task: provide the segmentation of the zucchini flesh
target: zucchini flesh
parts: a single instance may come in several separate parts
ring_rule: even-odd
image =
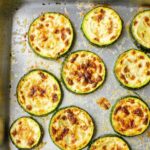
[[[119,15],[113,9],[106,7],[98,7],[89,11],[85,16],[83,20],[82,25],[81,27],[83,32],[85,36],[90,42],[99,46],[104,46],[109,45],[116,41],[119,37],[121,35],[122,29],[122,21]]]
[[[42,131],[40,125],[33,119],[29,117],[22,117],[18,119],[11,125],[10,132],[10,137],[13,143],[17,148],[22,149],[30,149],[38,145],[41,140],[42,136]]]
[[[130,148],[127,142],[122,138],[118,136],[114,135],[106,135],[102,137],[97,138],[99,139],[94,140],[94,141],[90,146],[89,150],[130,150]]]
[[[46,71],[42,70],[33,70],[31,71],[22,77],[18,84],[17,89],[17,95],[18,101],[21,107],[27,112],[33,115],[38,116],[43,116],[48,114],[55,110],[58,106],[61,101],[62,97],[62,93],[60,85],[56,78],[50,73]]]
[[[73,39],[73,29],[70,21],[67,17],[62,14],[56,13],[51,13],[53,12],[49,13],[46,13],[34,20],[29,29],[28,34],[29,43],[32,49],[39,55],[43,57],[48,58],[56,59],[60,57],[64,54],[70,49]]]
[[[106,77],[106,68],[103,61],[102,60],[99,56],[94,53],[90,52],[91,51],[79,50],[81,51],[77,51],[69,55],[66,59],[63,64],[61,75],[65,85],[67,88],[69,90],[75,93],[80,94],[87,94],[92,92],[102,85]]]
[[[149,124],[149,109],[146,103],[137,97],[129,96],[122,98],[116,103],[112,109],[111,117],[111,121],[113,129],[118,133],[125,136],[135,136],[141,134],[148,128]]]
[[[134,39],[137,45],[138,46],[145,49],[146,50],[150,50],[150,10],[144,10],[146,11],[139,12],[133,19],[131,23],[131,32],[132,36]]]
[[[91,117],[90,116],[87,112],[78,107],[74,106],[70,106],[70,107],[63,108],[57,111],[53,116],[50,122],[50,126],[49,129],[50,135],[53,141],[60,149],[65,150],[78,150],[84,148],[90,141],[93,135],[94,129],[94,124]]]
[[[141,88],[149,83],[150,79],[150,59],[148,55],[147,55],[143,52],[138,50],[132,49],[129,50],[121,54],[118,58],[115,64],[114,71],[115,74],[119,82],[124,86],[128,88],[136,89]]]

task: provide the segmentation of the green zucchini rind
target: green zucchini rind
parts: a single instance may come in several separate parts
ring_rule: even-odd
[[[117,135],[112,134],[109,134],[99,137],[92,142],[89,147],[88,150],[106,150],[104,149],[109,150],[131,150],[131,149],[128,143],[121,137]]]
[[[17,87],[17,97],[19,105],[27,112],[32,115],[37,116],[43,116],[47,115],[56,109],[59,105],[60,104],[63,97],[63,93],[61,87],[61,86],[56,77],[52,74],[44,70],[38,69],[34,70],[32,70],[23,76],[20,80]]]
[[[149,108],[147,104],[141,99],[139,97],[133,96],[125,96],[127,97],[123,97],[116,102],[111,111],[110,118],[111,124],[115,132],[116,132],[121,135],[131,137],[139,135],[145,132],[149,126]]]
[[[68,90],[74,93],[79,94],[88,94],[95,91],[98,88],[103,84],[106,78],[106,68],[104,63],[102,59],[96,54],[92,52],[84,50],[80,50],[70,54],[65,60],[62,67],[61,74],[62,80]]]
[[[88,145],[92,138],[94,133],[95,126],[91,116],[84,110],[78,107],[74,106],[70,106],[68,107],[62,108],[57,111],[52,117],[50,122],[49,129],[50,136],[52,140],[60,149],[65,150],[74,150],[72,149],[78,150],[82,149]]]
[[[138,89],[143,87],[147,85],[150,81],[150,59],[148,55],[147,55],[143,52],[139,50],[134,49],[130,49],[130,50],[124,52],[120,55],[116,61],[114,68],[114,73],[117,79],[123,86],[128,88],[131,89]]]
[[[71,47],[73,40],[74,34],[73,27],[70,20],[65,16],[63,14],[51,12],[49,12],[43,14],[34,20],[32,24],[30,26],[28,33],[28,39],[30,47],[32,48],[35,53],[42,57],[47,58],[53,59],[57,59],[67,53]]]
[[[43,135],[43,130],[39,123],[37,121],[30,117],[24,116],[26,117],[21,117],[14,121],[15,122],[11,125],[10,130],[10,138],[14,145],[19,149],[24,150],[31,149],[39,145],[42,139]]]
[[[132,21],[130,25],[130,29],[131,35],[134,40],[134,41],[137,46],[138,47],[145,51],[150,52],[150,10],[146,10],[142,11],[136,14]]]
[[[116,41],[120,36],[122,32],[123,23],[120,17],[117,13],[117,12],[110,8],[106,7],[96,7],[88,12],[84,17],[83,21],[82,22],[81,28],[85,36],[91,43],[96,45],[99,46],[105,46],[110,45]]]

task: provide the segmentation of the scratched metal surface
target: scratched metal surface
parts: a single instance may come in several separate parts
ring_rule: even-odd
[[[16,93],[16,87],[19,80],[25,73],[34,68],[40,68],[45,69],[53,73],[60,79],[60,73],[61,65],[64,59],[64,57],[56,61],[48,60],[41,58],[34,53],[31,49],[28,44],[27,36],[26,36],[29,26],[34,19],[44,12],[60,12],[66,14],[71,20],[74,26],[76,33],[76,39],[73,47],[71,51],[81,50],[87,49],[92,51],[98,54],[104,61],[107,67],[108,74],[107,79],[104,85],[95,92],[91,94],[82,96],[74,94],[66,90],[66,88],[62,85],[64,93],[64,98],[62,103],[60,107],[75,105],[80,107],[88,111],[96,122],[97,131],[94,137],[95,138],[104,134],[110,133],[114,133],[109,120],[110,109],[105,111],[99,108],[96,102],[100,97],[106,97],[111,102],[111,106],[115,103],[118,98],[124,95],[135,94],[134,92],[121,87],[114,77],[113,70],[114,63],[119,54],[130,48],[136,48],[128,34],[128,25],[132,17],[140,10],[144,9],[146,8],[132,7],[127,7],[124,5],[111,5],[110,7],[114,8],[120,15],[124,22],[124,30],[122,35],[120,39],[114,44],[110,46],[104,48],[100,48],[93,46],[86,40],[81,31],[80,27],[84,14],[97,4],[91,3],[75,2],[56,4],[57,3],[44,2],[46,3],[38,2],[24,1],[14,10],[13,15],[12,30],[11,53],[11,79],[10,102],[10,124],[17,118],[28,114],[24,112],[17,102]],[[43,127],[45,132],[42,144],[37,148],[34,149],[38,150],[57,150],[59,149],[55,146],[50,138],[48,131],[48,126],[51,116],[51,115],[42,118],[38,117],[35,117]],[[130,138],[125,138],[129,143],[133,150],[150,150],[150,131],[148,128],[148,131],[141,135],[136,137]],[[142,89],[136,91],[150,106],[150,86],[148,85]],[[9,146],[11,150],[16,150],[15,146],[10,142]]]

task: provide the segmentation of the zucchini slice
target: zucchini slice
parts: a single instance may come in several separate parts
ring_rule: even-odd
[[[150,51],[150,10],[144,10],[146,11],[139,12],[133,19],[131,23],[130,28],[131,34],[134,40],[135,40],[135,44],[140,48],[144,50],[146,50]]]
[[[53,141],[60,149],[65,150],[78,150],[84,148],[90,142],[94,132],[94,124],[92,119],[88,113],[84,110],[78,107],[74,106],[68,106],[70,107],[66,107],[59,110],[54,114],[50,122],[49,129],[50,134],[51,138]]]
[[[60,103],[62,98],[62,93],[61,86],[55,76],[50,73],[44,70],[33,70],[23,76],[19,82],[17,88],[17,95],[18,101],[21,107],[27,112],[33,115],[38,116],[43,116],[47,115],[56,109]]]
[[[11,126],[10,129],[10,137],[14,145],[19,149],[30,149],[37,146],[40,143],[43,136],[43,131],[41,127],[38,123],[38,122],[33,119],[34,118],[28,117],[23,117],[19,118],[15,121],[14,122]]]
[[[94,91],[99,87],[101,86],[104,81],[106,77],[106,68],[103,61],[102,60],[99,56],[92,52],[83,50],[78,51],[74,52],[67,57],[64,62],[63,65],[61,73],[62,79],[67,89],[75,93],[80,94],[86,94],[90,93]]]
[[[148,128],[149,124],[149,109],[147,104],[143,101],[137,97],[133,96],[127,96],[122,98],[113,106],[112,111],[110,117],[112,126],[114,130],[115,131],[120,134],[126,136],[135,136],[143,133]]]
[[[29,43],[34,52],[41,56],[42,57],[47,58],[56,59],[60,57],[66,53],[70,48],[72,44],[73,40],[74,33],[73,32],[73,28],[70,21],[67,17],[62,14],[58,13],[48,12],[50,13],[45,13],[33,21],[33,22],[30,26],[28,33],[28,37]]]
[[[131,150],[129,145],[128,144],[122,137],[115,135],[107,135],[100,137],[93,141],[90,146],[88,150]]]
[[[85,16],[82,23],[81,28],[86,38],[92,43],[97,45],[98,46],[106,46],[111,44],[115,42],[119,37],[121,35],[122,29],[123,24],[121,19],[117,12],[110,8],[106,7],[98,7],[89,11]]]
[[[149,83],[150,79],[150,59],[148,55],[147,56],[144,52],[137,50],[133,49],[129,49],[131,50],[126,51],[119,56],[115,64],[114,71],[116,77],[121,84],[126,87],[132,89],[137,89],[141,88]]]

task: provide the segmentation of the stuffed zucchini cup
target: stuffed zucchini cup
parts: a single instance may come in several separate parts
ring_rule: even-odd
[[[143,87],[149,83],[150,79],[150,60],[149,56],[144,53],[144,52],[134,49],[129,49],[131,50],[126,51],[119,56],[115,64],[114,68],[114,72],[117,79],[121,84],[122,85],[128,88],[133,89],[138,89]]]
[[[121,19],[119,15],[113,9],[106,7],[98,7],[91,10],[85,15],[82,23],[81,28],[86,38],[92,43],[98,46],[106,46],[111,44],[115,42],[119,37],[121,35],[122,29],[123,24]]]
[[[56,59],[60,57],[66,53],[70,48],[72,44],[73,40],[74,33],[73,32],[73,28],[70,21],[67,17],[62,14],[49,12],[50,13],[45,13],[37,18],[33,22],[30,26],[28,33],[28,38],[29,44],[35,53],[41,56],[42,57],[47,58]]]
[[[87,146],[88,143],[90,142],[94,132],[94,124],[92,119],[88,113],[84,110],[78,107],[74,106],[68,106],[70,107],[66,107],[59,110],[52,116],[49,127],[49,131],[51,138],[53,141],[60,149],[65,150],[79,150]]]
[[[150,10],[145,10],[143,11],[138,13],[133,19],[131,23],[130,28],[131,34],[134,40],[136,45],[140,48],[144,50],[148,50],[146,51],[150,52]]]
[[[33,149],[31,148],[35,147],[41,142],[43,134],[43,131],[41,127],[35,120],[30,117],[23,117],[19,118],[15,121],[14,122],[11,126],[10,129],[10,137],[14,145],[19,149]]]
[[[61,87],[58,81],[55,76],[48,72],[43,70],[32,70],[23,76],[20,80],[17,87],[17,94],[18,102],[23,109],[27,112],[33,115],[38,116],[43,116],[47,115],[56,109],[60,103],[62,98],[62,94]]]
[[[144,101],[137,97],[132,96],[128,96],[122,98],[118,101],[117,102],[112,109],[112,111],[110,117],[112,126],[114,130],[115,131],[120,134],[125,136],[129,136],[129,137],[138,135],[143,133],[149,126],[149,110],[148,106]]]
[[[75,93],[80,94],[87,94],[92,92],[102,85],[106,77],[106,69],[105,65],[103,61],[99,56],[92,52],[83,50],[78,51],[74,52],[67,57],[64,62],[63,65],[61,73],[62,79],[67,89]]]
[[[108,135],[110,134],[103,136],[98,138],[92,142],[88,150],[131,150],[130,147],[126,141],[122,138],[116,135]]]

